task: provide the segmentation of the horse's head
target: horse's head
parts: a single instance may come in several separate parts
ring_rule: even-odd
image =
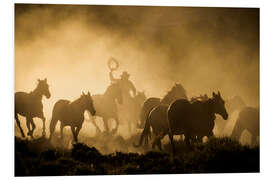
[[[175,83],[171,91],[173,95],[174,95],[176,99],[187,99],[186,92],[186,91],[180,83]]]
[[[90,111],[90,113],[94,116],[96,112],[95,108],[94,107],[92,98],[89,91],[88,92],[87,94],[84,94],[84,91],[82,94],[80,98],[81,98],[82,104],[83,104],[85,109],[89,111]]]
[[[225,107],[225,102],[222,98],[219,91],[218,91],[217,95],[214,91],[213,93],[213,97],[212,99],[214,106],[215,113],[220,114],[223,118],[225,120],[229,119],[228,118],[228,114]]]
[[[112,98],[117,100],[119,104],[122,104],[123,102],[122,90],[120,84],[118,83],[112,83],[108,88],[105,93],[107,95],[111,97]]]
[[[46,78],[43,80],[38,79],[38,88],[37,86],[38,90],[43,94],[41,95],[45,95],[47,99],[51,97],[51,95],[49,89],[49,85],[47,83],[47,78]]]

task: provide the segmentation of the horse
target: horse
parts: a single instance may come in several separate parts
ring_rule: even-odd
[[[217,94],[213,92],[213,97],[205,101],[196,101],[192,103],[186,100],[182,99],[177,100],[172,103],[169,107],[167,112],[167,116],[169,137],[172,147],[174,153],[173,135],[183,134],[185,137],[185,141],[187,145],[190,145],[190,140],[196,136],[201,141],[204,136],[210,137],[213,136],[213,130],[214,126],[215,114],[218,114],[222,116],[224,120],[228,120],[228,115],[227,111],[225,107],[225,102],[222,98],[219,91]],[[165,132],[160,136],[164,137]]]
[[[226,100],[226,108],[229,113],[232,114],[236,111],[241,111],[246,105],[243,99],[239,96],[234,96],[233,98]],[[216,119],[215,124],[215,132],[218,134],[222,134],[224,130],[224,129],[229,121],[226,121],[222,120],[222,118],[218,116]]]
[[[240,138],[244,130],[248,130],[252,136],[252,140],[250,144],[255,145],[257,141],[257,137],[259,136],[259,108],[249,107],[244,107],[240,112],[238,117],[236,121],[236,123],[232,132],[231,137],[237,139],[235,140],[240,140]]]
[[[53,135],[57,122],[59,121],[61,122],[60,127],[60,132],[61,140],[63,137],[63,128],[66,126],[71,126],[71,128],[74,140],[76,143],[78,140],[78,135],[84,121],[84,113],[86,110],[90,112],[93,116],[95,115],[96,111],[94,107],[92,98],[89,92],[86,94],[83,92],[79,99],[74,100],[76,101],[71,102],[68,100],[61,99],[56,102],[53,108],[52,117],[50,124],[50,135],[49,139],[51,139]]]
[[[28,130],[28,131],[27,135],[33,138],[33,134],[36,127],[35,122],[34,124],[33,118],[37,117],[43,120],[43,130],[42,135],[45,136],[45,121],[46,119],[43,112],[43,107],[42,100],[43,94],[48,100],[51,96],[49,89],[49,85],[47,83],[47,78],[46,78],[43,80],[38,79],[38,84],[36,88],[32,91],[30,93],[22,92],[16,92],[15,95],[15,119],[18,127],[19,127],[22,137],[26,137],[21,127],[18,115],[19,114],[25,117],[26,117],[26,123]],[[32,125],[32,130],[31,128]]]
[[[168,108],[169,104],[175,100],[178,99],[182,98],[183,99],[187,99],[186,92],[182,85],[176,83],[161,101],[159,98],[157,98],[151,97],[144,102],[143,107],[140,114],[141,124],[145,121],[143,130],[140,137],[139,143],[138,145],[134,144],[133,143],[134,147],[138,147],[142,145],[143,141],[144,141],[146,146],[148,143],[148,138],[151,138],[151,133],[150,126],[153,125],[152,127],[155,134],[160,131],[155,131],[153,127],[154,125],[155,127],[155,123],[159,123],[158,124],[156,125],[161,127],[161,125],[157,125],[160,123],[163,124],[163,128],[167,126],[167,122],[165,121],[166,125],[165,126],[163,121],[157,121],[154,123],[150,123],[153,121],[150,119],[157,119],[155,118],[161,119],[165,116],[165,120],[166,118],[166,113],[164,113],[166,108]]]
[[[123,99],[120,85],[117,83],[111,83],[111,84],[106,90],[104,94],[97,94],[92,96],[94,102],[94,106],[96,110],[96,116],[94,117],[89,114],[90,119],[95,127],[96,127],[96,130],[97,134],[101,132],[100,128],[98,126],[95,121],[95,117],[97,116],[102,118],[104,123],[105,132],[109,132],[108,119],[113,118],[116,122],[116,127],[110,133],[114,134],[118,131],[119,121],[117,107],[116,99],[119,104],[123,104]]]
[[[137,93],[135,97],[133,97],[131,102],[130,107],[131,108],[129,112],[121,112],[124,113],[129,113],[128,119],[127,117],[129,132],[132,132],[132,127],[136,128],[137,123],[140,118],[140,113],[142,106],[146,99],[145,93],[143,92],[137,91]]]
[[[180,98],[187,99],[186,91],[180,83],[175,83],[171,90],[161,99],[156,97],[151,97],[146,100],[143,104],[140,114],[140,121],[137,126],[137,127],[142,129],[144,128],[147,117],[152,109],[157,106],[161,104],[170,104],[177,99],[182,99]]]

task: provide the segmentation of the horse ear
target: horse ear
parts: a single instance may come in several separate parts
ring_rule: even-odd
[[[220,96],[220,91],[218,91],[218,95]]]
[[[213,97],[215,97],[216,96],[215,92],[212,93]]]

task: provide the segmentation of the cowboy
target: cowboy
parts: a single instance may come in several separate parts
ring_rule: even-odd
[[[132,82],[129,80],[129,76],[130,76],[126,71],[122,72],[121,76],[120,74],[120,79],[118,79],[114,78],[112,72],[114,71],[111,71],[109,75],[110,75],[110,78],[111,82],[115,82],[120,84],[122,91],[123,96],[126,97],[131,98],[131,97],[135,97],[136,93],[136,89]],[[132,92],[132,96],[131,96],[130,91]]]

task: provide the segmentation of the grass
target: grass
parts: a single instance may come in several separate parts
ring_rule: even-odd
[[[177,151],[176,155],[173,159],[171,155],[171,147],[169,143],[163,146],[164,150],[162,152],[156,151],[145,151],[145,153],[129,152],[115,152],[104,154],[94,147],[83,143],[73,144],[72,148],[68,149],[54,145],[45,138],[41,138],[33,140],[25,140],[15,137],[15,176],[36,176],[69,175],[98,175],[121,174],[163,174],[200,173],[212,173],[259,172],[259,147],[242,146],[240,143],[229,138],[210,138],[207,142],[194,144],[192,147],[187,147],[181,140],[175,143]],[[122,145],[131,146],[132,142],[119,137],[113,138],[113,140],[107,140],[109,146],[113,143],[110,141],[120,141]],[[124,149],[131,149],[127,147]]]

